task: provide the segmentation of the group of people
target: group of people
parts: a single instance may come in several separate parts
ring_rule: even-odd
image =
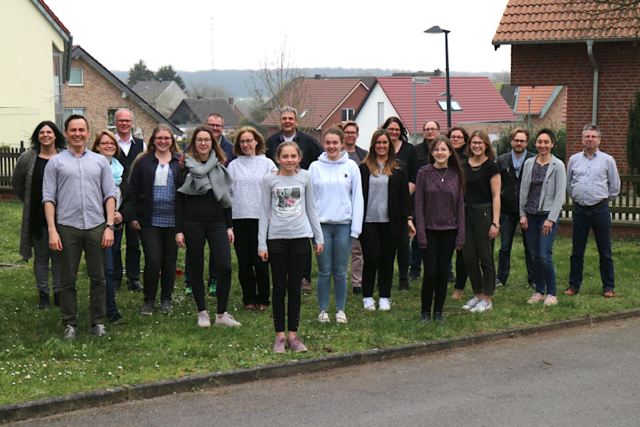
[[[395,258],[399,268],[399,290],[409,290],[409,278],[418,279],[423,265],[421,322],[445,322],[443,314],[454,249],[456,253],[454,299],[461,299],[466,279],[470,279],[474,295],[462,308],[479,314],[491,310],[495,287],[507,283],[510,267],[510,251],[518,223],[522,229],[529,283],[537,289],[528,303],[557,304],[555,271],[551,255],[566,190],[574,201],[574,246],[568,295],[576,295],[582,281],[583,256],[590,226],[594,229],[601,259],[600,266],[606,297],[614,297],[608,202],[619,193],[620,183],[614,159],[598,150],[600,131],[596,125],[586,125],[583,134],[584,151],[571,157],[566,174],[563,163],[550,153],[556,141],[552,130],[542,129],[536,136],[537,156],[525,151],[530,134],[523,128],[511,132],[512,151],[497,158],[487,133],[456,127],[441,135],[439,123],[431,120],[423,125],[425,140],[416,146],[409,143],[407,129],[398,117],[390,117],[372,136],[368,151],[356,146],[360,128],[352,120],[326,130],[321,143],[298,129],[297,110],[285,106],[280,113],[281,131],[266,139],[252,127],[240,127],[232,144],[222,134],[225,121],[217,114],[210,115],[206,124],[196,128],[182,154],[169,127],[156,125],[147,143],[131,135],[132,112],[120,109],[115,116],[117,134],[104,130],[97,133],[89,149],[89,124],[83,116],[73,114],[64,123],[64,136],[52,122],[41,122],[32,135],[31,148],[19,158],[11,181],[24,204],[20,252],[26,261],[35,253],[34,271],[42,308],[49,308],[49,259],[53,281],[54,304],[60,305],[65,340],[77,337],[76,275],[83,250],[91,283],[91,335],[106,336],[105,322],[123,324],[114,296],[123,278],[120,249],[123,232],[127,233],[126,270],[130,289],[144,291],[143,316],[154,313],[160,283],[160,313],[172,310],[178,248],[186,248],[186,292],[193,295],[198,311],[198,326],[208,328],[213,324],[206,306],[204,272],[206,242],[210,250],[208,292],[217,297],[215,326],[242,326],[227,310],[232,275],[231,244],[235,247],[244,306],[247,311],[272,309],[276,338],[273,352],[308,350],[297,337],[302,292],[311,292],[311,265],[314,252],[318,268],[317,294],[320,322],[328,322],[332,278],[335,298],[335,322],[346,323],[347,274],[350,258],[353,293],[362,296],[365,310],[376,310],[375,290],[377,281],[379,310],[390,311]],[[494,239],[503,230],[497,276],[493,260]],[[145,255],[143,285],[139,283],[140,261],[138,235]]]

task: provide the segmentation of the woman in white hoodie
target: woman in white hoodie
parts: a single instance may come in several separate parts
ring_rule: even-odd
[[[360,173],[356,163],[349,159],[349,155],[344,150],[344,133],[339,127],[332,127],[324,134],[324,151],[317,160],[310,165],[309,169],[316,199],[316,204],[324,238],[324,251],[317,256],[318,270],[317,292],[320,313],[318,320],[323,323],[330,320],[327,314],[332,275],[334,282],[334,291],[336,302],[336,323],[346,323],[345,306],[347,291],[347,271],[353,239],[358,237],[361,231],[364,207]]]

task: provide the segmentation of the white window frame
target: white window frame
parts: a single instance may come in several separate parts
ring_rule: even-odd
[[[451,100],[451,104],[452,112],[459,111],[463,111],[462,107],[461,107],[457,101]],[[442,111],[447,111],[447,101],[445,100],[437,100],[438,104],[440,107]]]
[[[83,69],[84,68],[71,68],[70,77],[68,83],[69,86],[84,86]],[[72,79],[73,73],[75,70],[80,70],[80,83],[72,83]]]
[[[354,108],[343,108],[342,111],[342,122],[345,122],[353,120],[355,111]]]
[[[86,109],[84,108],[66,108],[64,109],[63,120],[63,124],[69,116],[75,114],[79,114],[86,118]]]

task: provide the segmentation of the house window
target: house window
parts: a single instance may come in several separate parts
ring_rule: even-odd
[[[86,117],[85,112],[85,108],[65,108],[64,110],[63,123],[66,121],[69,116],[76,114],[81,115]]]
[[[384,102],[378,102],[378,128],[380,128],[384,123]]]
[[[352,108],[344,108],[346,109],[342,109],[342,122],[353,120],[354,116],[354,109]]]
[[[56,123],[62,127],[63,122],[64,108],[63,109],[62,90],[63,79],[62,72],[62,55],[53,45],[53,86],[54,104],[54,108],[56,119]]]
[[[457,101],[451,100],[451,110],[454,111],[462,111],[461,107]],[[447,109],[447,104],[446,100],[439,100],[437,101],[442,111],[446,111]]]
[[[83,69],[81,68],[71,68],[70,73],[70,77],[68,82],[69,86],[83,86]]]
[[[108,130],[115,133],[116,132],[115,121],[115,115],[118,110],[122,108],[126,108],[127,107],[119,107],[117,108],[108,108]],[[133,112],[131,112],[132,117],[133,119]],[[129,111],[132,111],[128,107]]]

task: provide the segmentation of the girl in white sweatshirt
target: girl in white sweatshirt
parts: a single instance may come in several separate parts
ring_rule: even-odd
[[[364,206],[360,173],[357,165],[344,150],[344,133],[339,127],[333,127],[326,131],[324,139],[325,152],[321,154],[318,160],[310,165],[309,170],[316,199],[316,205],[324,239],[324,251],[317,256],[318,270],[317,292],[320,313],[318,320],[323,323],[330,320],[327,314],[332,275],[334,282],[334,291],[336,302],[336,323],[346,323],[345,306],[347,291],[347,271],[353,239],[358,237],[361,232]]]

